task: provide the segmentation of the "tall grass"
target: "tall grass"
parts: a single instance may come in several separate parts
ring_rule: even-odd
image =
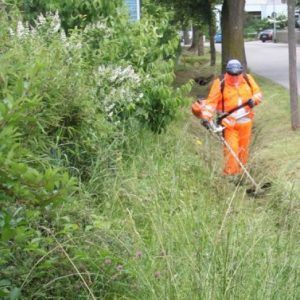
[[[299,254],[299,212],[296,207],[295,195],[285,190],[286,199],[274,189],[266,198],[254,200],[247,197],[242,189],[231,186],[216,173],[211,174],[209,167],[199,156],[199,146],[190,130],[191,123],[185,118],[175,125],[164,135],[158,137],[147,134],[135,142],[132,151],[132,160],[120,161],[117,174],[107,182],[107,195],[110,200],[101,205],[103,215],[111,224],[110,232],[123,247],[123,272],[132,275],[132,283],[125,288],[133,291],[130,299],[297,299],[299,292],[298,276]],[[199,135],[204,135],[203,131],[199,129]]]
[[[300,296],[299,283],[299,195],[294,184],[283,174],[287,167],[286,162],[298,156],[296,151],[290,151],[292,155],[282,160],[282,152],[275,152],[277,147],[297,147],[297,135],[289,131],[287,116],[287,91],[265,80],[258,78],[265,95],[265,104],[257,108],[256,127],[250,169],[260,180],[273,180],[273,189],[262,198],[256,199],[249,198],[245,193],[245,188],[232,186],[219,175],[221,167],[219,146],[186,114],[164,134],[157,136],[147,133],[138,136],[132,144],[126,160],[120,159],[116,176],[107,180],[107,196],[110,201],[100,205],[103,213],[111,222],[111,228],[117,239],[124,247],[126,253],[122,272],[133,274],[132,283],[126,289],[134,290],[129,299],[295,299]],[[267,99],[276,96],[277,107]],[[289,139],[291,144],[286,145],[287,135],[294,137]],[[286,131],[282,130],[279,120],[283,121]],[[279,119],[272,118],[277,112]],[[264,122],[270,118],[271,122]]]
[[[298,299],[300,294],[299,275],[299,195],[297,183],[299,179],[298,161],[299,135],[289,130],[288,117],[287,92],[264,79],[258,78],[265,94],[265,103],[258,107],[255,128],[255,138],[251,152],[252,156],[249,168],[257,180],[272,180],[273,186],[270,192],[261,199],[249,198],[245,193],[245,188],[232,185],[221,176],[221,146],[217,144],[189,113],[187,107],[180,111],[180,118],[159,135],[134,124],[112,134],[106,121],[99,119],[101,125],[112,138],[96,151],[92,151],[93,157],[86,180],[78,182],[75,191],[59,206],[47,206],[39,210],[32,208],[18,218],[18,210],[10,222],[12,226],[19,222],[14,238],[7,241],[1,240],[0,257],[0,293],[9,289],[11,298],[30,299],[268,299]],[[193,92],[207,92],[207,87],[194,87]],[[6,230],[7,220],[1,216],[0,225]],[[197,61],[197,69],[202,60],[190,59],[186,64]],[[97,137],[101,142],[101,129],[97,127]],[[92,128],[87,122],[85,134]],[[78,139],[85,139],[87,135],[79,135]],[[17,207],[22,199],[15,199]],[[13,285],[21,289],[10,290]]]
[[[281,153],[272,152],[278,146],[274,141],[286,140],[286,132],[276,131],[274,127],[277,123],[263,125],[264,120],[269,117],[271,104],[267,100],[274,92],[281,95],[278,105],[284,105],[287,96],[287,92],[262,79],[258,79],[265,93],[265,105],[257,108],[256,127],[257,136],[252,151],[252,164],[259,169],[250,168],[254,175],[273,179],[273,189],[263,198],[255,199],[247,197],[244,187],[235,187],[221,177],[221,149],[190,115],[187,108],[182,111],[181,118],[164,133],[157,135],[145,130],[135,131],[123,138],[126,148],[106,170],[96,169],[87,188],[79,197],[76,205],[66,203],[61,209],[56,211],[56,227],[61,228],[57,235],[82,274],[96,299],[298,299],[300,294],[299,277],[299,197],[294,186],[283,174],[286,167]],[[89,294],[76,273],[69,268],[69,263],[60,257],[64,264],[58,265],[51,281],[43,282],[43,266],[37,266],[25,286],[25,299],[44,299],[50,296],[55,299],[90,299]],[[276,174],[273,156],[279,158]],[[274,130],[271,146],[269,134],[270,129]],[[282,109],[282,118],[287,113]],[[49,257],[57,258],[52,252]],[[107,160],[102,155],[99,160]],[[33,284],[37,279],[40,285]],[[99,185],[102,192],[98,193]]]

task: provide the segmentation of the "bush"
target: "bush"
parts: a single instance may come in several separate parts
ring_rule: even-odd
[[[88,24],[92,22],[96,22],[99,18],[116,15],[117,10],[124,4],[122,0],[96,0],[88,1],[75,0],[71,1],[67,0],[51,0],[47,1],[33,0],[22,1],[6,0],[6,8],[12,7],[12,11],[13,13],[16,6],[22,12],[23,20],[33,25],[40,14],[44,15],[49,12],[53,13],[58,12],[61,18],[61,23],[64,30],[68,32],[70,29],[79,28],[84,28]]]
[[[0,297],[15,298],[20,294],[20,288],[28,285],[27,290],[34,287],[28,283],[34,269],[34,281],[46,283],[52,278],[63,276],[74,271],[66,257],[49,249],[55,249],[65,242],[69,254],[76,256],[76,265],[87,264],[94,270],[98,268],[87,258],[94,257],[94,261],[103,261],[107,253],[96,257],[93,253],[85,254],[88,249],[79,243],[78,247],[72,247],[68,240],[85,234],[85,230],[94,230],[93,216],[82,217],[77,211],[83,212],[87,205],[102,204],[107,193],[106,179],[114,177],[118,170],[120,158],[129,157],[130,144],[146,128],[160,133],[175,117],[179,108],[183,103],[183,93],[189,86],[173,91],[173,60],[176,55],[177,39],[171,33],[166,20],[159,22],[150,16],[140,23],[130,24],[125,16],[118,12],[118,19],[111,16],[77,29],[71,30],[66,34],[62,27],[58,13],[39,14],[37,19],[28,23],[15,18],[19,13],[10,11],[10,15],[4,12],[0,16],[0,30],[2,41],[0,52],[0,140],[1,144],[0,167],[0,199],[1,203],[0,218],[0,260],[1,270]],[[110,244],[111,237],[107,232],[107,241],[103,242],[118,264],[122,262],[117,246]],[[115,270],[108,270],[103,284],[99,283],[99,290],[121,288],[118,284],[105,285]],[[131,276],[124,276],[124,282],[131,284]],[[36,289],[36,297],[46,297]],[[30,293],[23,291],[22,296],[31,297]],[[60,289],[60,296],[64,297],[66,291]],[[71,286],[77,281],[70,279]]]
[[[145,15],[141,22],[132,24],[126,23],[120,16],[119,21],[115,26],[111,27],[112,19],[107,19],[91,27],[86,28],[84,32],[84,37],[88,47],[88,56],[91,64],[102,65],[104,71],[106,66],[112,69],[118,70],[117,66],[122,65],[124,69],[129,68],[139,79],[134,88],[140,98],[133,101],[140,105],[136,105],[131,102],[130,109],[130,117],[134,116],[144,125],[156,132],[161,132],[174,119],[179,108],[184,102],[184,95],[192,86],[188,84],[180,89],[174,91],[172,85],[174,78],[174,65],[173,63],[176,58],[178,45],[178,37],[175,28],[170,33],[170,27],[166,21],[168,16],[166,14],[164,19],[158,20],[150,16]],[[128,100],[123,99],[122,101],[132,101],[130,96]],[[110,82],[110,88],[115,83]],[[111,78],[120,76],[116,74]],[[121,116],[129,115],[126,113]],[[169,37],[168,40],[165,34]]]

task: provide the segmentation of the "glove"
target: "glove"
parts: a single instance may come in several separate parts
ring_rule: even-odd
[[[201,104],[197,103],[199,102],[194,102],[191,107],[192,112],[197,118],[201,118],[202,116],[202,109]]]
[[[247,105],[251,108],[252,108],[256,105],[254,100],[253,99],[249,99],[247,102]]]
[[[208,130],[210,130],[211,129],[209,121],[204,119],[203,121],[202,119],[202,126],[203,126]]]

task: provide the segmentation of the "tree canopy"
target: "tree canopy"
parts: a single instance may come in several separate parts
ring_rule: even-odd
[[[222,48],[222,67],[224,70],[224,66],[229,59],[236,58],[241,61],[245,68],[247,66],[244,47],[243,33],[244,21],[244,14],[245,0],[240,1],[230,0],[219,1],[215,0],[154,0],[156,3],[167,6],[174,10],[177,21],[183,23],[191,20],[196,24],[202,24],[207,26],[208,28],[211,52],[211,58],[212,64],[214,64],[215,58],[215,51],[213,38],[215,34],[215,14],[214,12],[216,4],[222,4],[222,15],[221,28],[223,37],[222,38],[223,47]]]

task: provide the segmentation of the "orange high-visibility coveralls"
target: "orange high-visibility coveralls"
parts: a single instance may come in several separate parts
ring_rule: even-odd
[[[251,75],[247,74],[248,83],[243,74],[235,76],[229,75],[227,72],[224,76],[224,83],[223,96],[221,90],[221,81],[219,78],[215,79],[212,85],[206,101],[205,107],[202,112],[202,117],[210,120],[215,112],[220,113],[229,111],[246,102],[251,98],[257,106],[262,100],[262,95],[259,87]],[[224,137],[230,146],[237,155],[242,163],[246,164],[248,160],[249,147],[251,136],[253,113],[249,106],[244,106],[227,117],[222,120],[222,125],[225,126],[224,133]],[[225,146],[224,148],[224,157],[225,159],[224,174],[229,175],[233,175],[240,174],[242,171],[238,163]]]

